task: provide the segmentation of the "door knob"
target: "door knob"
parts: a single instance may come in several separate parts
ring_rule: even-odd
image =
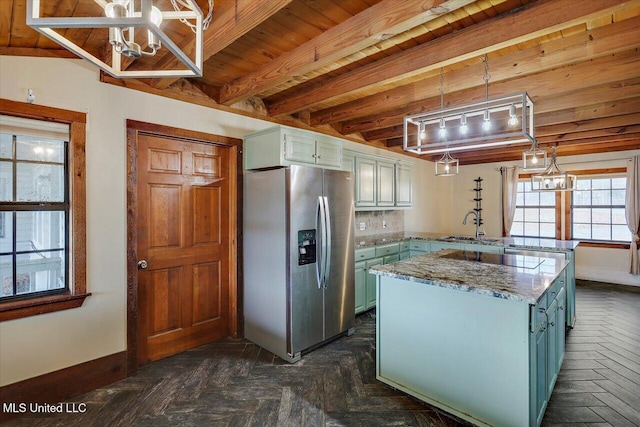
[[[145,260],[142,260],[138,261],[137,265],[139,269],[146,269],[148,265],[147,261]]]

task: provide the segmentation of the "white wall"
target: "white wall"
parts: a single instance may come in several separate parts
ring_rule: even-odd
[[[5,385],[126,350],[126,120],[130,119],[239,138],[247,133],[270,127],[272,123],[164,98],[99,82],[97,69],[81,60],[1,56],[0,61],[0,97],[26,103],[28,88],[34,91],[37,104],[87,113],[86,168],[87,172],[87,288],[92,294],[80,308],[0,323],[0,386]],[[347,143],[345,148],[380,154],[377,150],[354,143]],[[425,205],[418,196],[415,204]],[[410,161],[407,156],[393,155]]]

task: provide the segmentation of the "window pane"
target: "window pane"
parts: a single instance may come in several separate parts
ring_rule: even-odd
[[[0,253],[13,252],[13,229],[12,212],[0,212]]]
[[[617,241],[623,241],[630,242],[631,240],[631,234],[627,226],[625,225],[613,225],[612,228],[612,240]]]
[[[529,193],[525,193],[525,205],[528,206],[535,206],[539,204],[539,193],[535,192],[527,192]]]
[[[538,236],[539,230],[538,223],[525,223],[524,235],[529,236]]]
[[[516,208],[514,215],[514,221],[523,221],[524,217],[524,212],[522,208]]]
[[[589,191],[583,191],[575,190],[573,193],[573,204],[576,205],[581,206],[590,205],[591,203],[591,192]]]
[[[611,210],[608,208],[594,208],[592,211],[592,224],[611,224]]]
[[[9,296],[13,295],[13,271],[12,256],[0,256],[0,284],[1,282],[0,296]]]
[[[523,191],[526,192],[531,192],[531,182],[529,180],[522,182],[523,187]]]
[[[30,212],[18,212],[16,220],[17,228],[17,251],[33,251],[51,249],[62,249],[64,245],[65,227],[64,212],[60,211],[34,211]]]
[[[575,239],[591,239],[591,225],[589,224],[574,224],[573,229],[573,233],[572,238]]]
[[[613,178],[612,181],[612,185],[611,185],[613,189],[625,189],[626,187],[626,178],[624,177],[620,177],[622,178]]]
[[[12,149],[13,137],[11,134],[1,133],[0,136],[0,158],[11,159],[13,157],[12,153]]]
[[[540,220],[541,222],[554,223],[555,225],[555,209],[549,208],[541,208],[540,211]]]
[[[12,162],[0,161],[0,201],[12,201],[13,195],[13,179]]]
[[[596,190],[592,191],[592,204],[595,205],[610,205],[611,203],[611,192],[608,190]]]
[[[17,163],[17,201],[33,201],[60,202],[64,202],[64,169],[62,165]]]
[[[591,188],[591,180],[587,179],[578,179],[577,182],[577,190],[587,190]]]
[[[555,204],[555,192],[543,192],[538,194],[540,194],[540,205],[547,206],[554,206]]]
[[[64,159],[64,141],[18,135],[16,139],[16,156],[18,160],[28,160],[46,162],[51,162],[62,163]]]
[[[524,228],[522,222],[514,222],[512,225],[512,227],[510,233],[512,235],[523,235]]]
[[[591,210],[587,208],[577,208],[573,209],[573,219],[574,223],[590,223],[591,221]]]
[[[612,194],[611,203],[613,205],[625,205],[625,196],[626,190],[612,190]]]
[[[611,240],[610,227],[609,225],[604,225],[594,224],[592,227],[592,238],[595,240]]]
[[[609,189],[611,188],[610,183],[610,178],[600,178],[598,179],[592,179],[591,182],[592,180],[591,188],[595,190],[596,189]]]
[[[627,225],[625,213],[625,209],[621,208],[616,208],[612,209],[612,224],[616,224]]]
[[[540,237],[556,238],[555,237],[555,224],[544,223],[540,223]]]
[[[18,294],[64,288],[65,281],[64,274],[64,270],[65,264],[63,251],[58,251],[39,254],[30,254],[18,255],[17,264],[18,290]]]
[[[524,213],[525,221],[528,222],[538,222],[539,220],[539,209],[535,208],[526,208],[525,210],[524,208]]]
[[[516,205],[518,206],[522,206],[524,203],[524,193],[518,192],[516,196]]]

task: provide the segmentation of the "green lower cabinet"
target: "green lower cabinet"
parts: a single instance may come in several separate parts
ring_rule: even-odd
[[[532,393],[534,397],[532,400],[535,404],[535,410],[531,412],[535,419],[535,424],[531,423],[533,425],[539,426],[543,418],[547,403],[547,340],[546,325],[540,328],[535,334],[534,346],[535,358],[535,367],[534,378],[532,378],[532,384],[535,388]]]
[[[461,250],[463,245],[459,243],[437,242],[430,242],[430,252],[436,252],[445,249],[454,249]]]
[[[384,264],[384,258],[376,258],[371,260],[366,261],[366,268],[367,272],[366,277],[366,292],[365,311],[376,306],[376,275],[368,273],[368,270],[373,267]]]
[[[557,334],[558,324],[557,301],[554,299],[547,309],[547,396],[550,398],[558,374],[557,347]]]
[[[411,253],[409,250],[405,250],[407,251],[400,252],[399,257],[400,260],[405,260],[410,258],[411,257]]]
[[[494,246],[486,244],[462,244],[462,250],[469,251],[483,252],[496,253],[504,253],[504,248],[500,246]]]
[[[358,314],[365,311],[366,297],[366,277],[367,279],[366,262],[364,261],[355,263],[355,313]]]

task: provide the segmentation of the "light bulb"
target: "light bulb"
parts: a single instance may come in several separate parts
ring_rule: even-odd
[[[515,126],[519,123],[516,112],[516,108],[515,105],[512,104],[509,109],[509,113],[510,119],[509,117],[508,124],[511,126]]]
[[[483,130],[488,131],[491,129],[491,124],[489,112],[490,111],[486,110],[484,112],[484,119],[482,127],[483,127]]]
[[[549,188],[550,180],[548,179],[544,179],[543,183],[545,188]]]
[[[468,129],[466,118],[466,115],[462,113],[461,118],[460,133],[464,135],[467,133]]]
[[[114,18],[125,17],[127,16],[127,7],[130,1],[131,0],[114,0],[105,6],[105,15],[110,18]]]
[[[150,22],[159,27],[163,20],[162,13],[157,7],[153,6],[152,6],[150,15],[149,20],[150,18]]]
[[[444,119],[440,119],[440,125],[439,134],[441,138],[442,138],[446,137],[446,127]]]
[[[450,167],[448,162],[446,162],[444,168],[445,172],[449,173],[448,172],[450,171]]]
[[[533,164],[537,164],[538,162],[537,156],[534,154],[531,161]]]
[[[424,123],[420,123],[419,128],[419,138],[422,142],[423,141],[426,139],[426,132],[425,125]]]

